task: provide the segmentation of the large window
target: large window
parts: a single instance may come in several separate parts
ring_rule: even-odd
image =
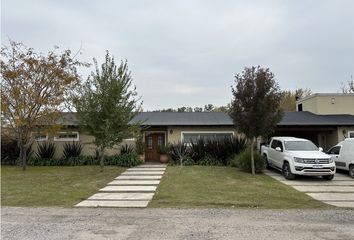
[[[206,141],[211,140],[221,140],[225,138],[229,138],[233,136],[233,133],[231,132],[182,132],[182,142],[184,143],[188,143],[195,142],[200,139],[202,139]]]
[[[59,132],[55,135],[54,140],[55,141],[79,141],[79,133],[77,132]]]

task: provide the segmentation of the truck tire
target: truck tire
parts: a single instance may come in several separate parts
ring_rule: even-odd
[[[265,153],[263,156],[263,159],[266,169],[269,169],[267,170],[271,169],[271,167],[268,161],[267,155]]]
[[[284,162],[282,171],[283,175],[287,180],[291,180],[295,179],[295,174],[292,173],[290,167],[289,163],[288,162]]]
[[[321,179],[328,180],[332,180],[334,177],[334,175],[325,175],[321,177],[323,178]]]
[[[349,166],[349,174],[353,179],[354,177],[354,165],[353,164]]]

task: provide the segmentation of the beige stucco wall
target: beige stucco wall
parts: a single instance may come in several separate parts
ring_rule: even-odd
[[[338,127],[336,131],[332,131],[332,132],[326,134],[326,146],[322,146],[326,149],[328,149],[335,145],[339,142],[344,140],[344,139],[348,137],[348,132],[350,131],[354,131],[354,127],[344,126],[340,126],[342,127]],[[345,133],[344,135],[343,131],[344,129]]]
[[[86,156],[95,156],[95,151],[96,147],[93,143],[94,137],[86,133],[82,132],[79,131],[79,142],[82,144],[83,148],[81,154],[81,155]],[[55,143],[56,149],[54,157],[58,159],[62,157],[63,155],[64,144],[67,143],[72,143],[72,141],[54,141],[54,135],[49,133],[48,137],[48,141],[53,142]],[[127,144],[130,145],[135,146],[135,140],[131,139],[126,139],[128,140],[124,140],[121,144],[117,145],[112,148],[108,149],[106,149],[105,153],[106,155],[110,155],[119,154],[120,152],[120,146]],[[37,148],[38,144],[42,143],[41,141],[37,142],[36,140],[32,145],[32,149],[35,155]],[[72,130],[74,131],[72,132],[76,131],[78,130]]]
[[[168,127],[167,134],[167,141],[170,143],[176,143],[182,140],[181,135],[182,137],[182,132],[232,132],[233,134],[237,134],[234,127],[230,126],[184,126],[178,126],[174,127],[170,126],[172,127]]]
[[[354,94],[344,94],[342,95],[313,95],[312,97],[306,98],[297,102],[298,105],[302,103],[303,111],[307,111],[312,112],[316,114],[350,114],[354,115]]]

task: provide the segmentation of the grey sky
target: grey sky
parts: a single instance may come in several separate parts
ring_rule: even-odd
[[[315,92],[338,92],[342,82],[346,82],[354,72],[354,0],[272,1],[245,1],[169,0],[79,1],[2,0],[1,13],[1,38],[3,45],[9,38],[22,42],[38,51],[47,52],[55,45],[75,51],[82,45],[82,60],[92,62],[93,57],[102,60],[107,48],[117,59],[127,58],[138,90],[144,101],[143,109],[150,109],[184,106],[202,106],[208,103],[216,105],[224,105],[231,101],[231,88],[235,74],[242,71],[245,66],[259,65],[270,68],[274,73],[282,89],[310,88]],[[88,73],[87,69],[81,73],[86,77]]]

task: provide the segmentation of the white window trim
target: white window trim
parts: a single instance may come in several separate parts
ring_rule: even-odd
[[[71,133],[75,133],[77,134],[77,138],[57,138],[55,135],[54,137],[54,141],[58,142],[71,141],[79,141],[79,132],[75,131],[71,131],[73,132],[59,132],[56,134],[62,134]]]
[[[184,141],[184,137],[182,136],[186,133],[191,134],[215,134],[217,133],[226,134],[224,133],[228,134],[232,134],[233,137],[235,135],[234,131],[181,131],[181,139],[180,137],[182,144]]]
[[[349,136],[352,134],[354,134],[354,131],[348,131],[348,138],[352,138]]]
[[[36,139],[35,134],[38,134],[35,132],[32,133],[33,139],[37,142],[48,141],[48,133],[46,133],[46,138],[44,139]]]

